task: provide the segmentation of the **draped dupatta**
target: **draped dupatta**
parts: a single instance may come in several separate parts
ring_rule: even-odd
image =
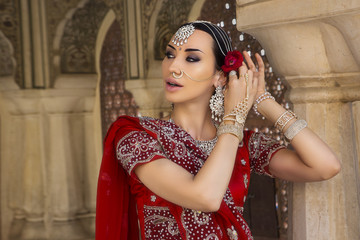
[[[126,173],[116,159],[115,144],[116,137],[120,128],[123,128],[124,125],[116,121],[110,127],[104,141],[104,151],[99,175],[98,184],[96,216],[96,240],[135,240],[139,239],[139,232],[135,201],[130,193],[130,189]]]

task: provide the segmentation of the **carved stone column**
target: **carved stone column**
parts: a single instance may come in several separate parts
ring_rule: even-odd
[[[94,89],[50,89],[48,90],[17,90],[1,92],[2,112],[1,120],[2,138],[2,166],[1,173],[6,181],[3,185],[6,189],[2,198],[3,229],[8,231],[4,239],[89,239],[94,236],[94,227],[96,188],[99,160],[96,160],[93,120],[93,110],[95,93]]]
[[[284,76],[291,88],[288,96],[294,105],[294,109],[299,116],[307,120],[311,129],[315,132],[331,146],[342,162],[342,171],[334,178],[328,181],[315,183],[295,183],[293,191],[292,230],[289,238],[298,240],[313,239],[357,239],[360,234],[359,224],[360,220],[359,198],[360,192],[359,152],[360,140],[359,133],[360,125],[360,109],[359,105],[360,95],[360,22],[360,2],[355,0],[318,1],[306,0],[301,1],[281,0],[273,1],[237,0],[237,29],[255,36],[266,50],[267,56],[275,70]]]

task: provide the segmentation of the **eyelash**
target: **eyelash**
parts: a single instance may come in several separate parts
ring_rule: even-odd
[[[185,59],[189,62],[196,62],[200,61],[200,59],[195,57],[188,57]],[[168,59],[173,58],[174,58],[174,56],[170,51],[166,51],[165,55]]]
[[[167,58],[171,58],[169,57],[173,56],[170,51],[166,51],[165,55]]]

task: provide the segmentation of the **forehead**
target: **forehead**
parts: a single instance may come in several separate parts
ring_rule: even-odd
[[[184,43],[181,47],[181,45],[178,47],[175,45],[170,41],[170,44],[174,45],[177,48],[183,47],[184,48],[196,48],[205,51],[211,51],[213,48],[213,40],[211,36],[207,33],[203,31],[196,29],[193,34],[188,37],[187,42],[188,43]],[[176,35],[174,35],[171,40],[173,40],[175,36]]]

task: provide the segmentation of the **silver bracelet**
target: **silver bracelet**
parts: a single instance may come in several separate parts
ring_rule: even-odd
[[[297,119],[297,117],[295,113],[290,110],[288,110],[282,113],[282,114],[277,120],[274,125],[278,130],[283,131],[284,127],[286,126],[289,121],[295,118]]]
[[[289,127],[284,133],[285,137],[289,140],[291,141],[298,133],[306,127],[307,127],[307,122],[305,120],[299,119],[301,120],[297,120],[292,124]]]
[[[269,92],[265,92],[256,99],[254,105],[253,104],[253,109],[255,113],[255,114],[259,116],[261,114],[258,111],[258,105],[263,101],[267,99],[271,99],[275,101],[275,99]]]
[[[223,134],[228,133],[233,135],[237,137],[240,141],[241,142],[243,138],[243,128],[240,124],[234,123],[236,124],[224,124],[224,122],[222,122],[219,126],[217,130],[217,135],[218,137]]]

